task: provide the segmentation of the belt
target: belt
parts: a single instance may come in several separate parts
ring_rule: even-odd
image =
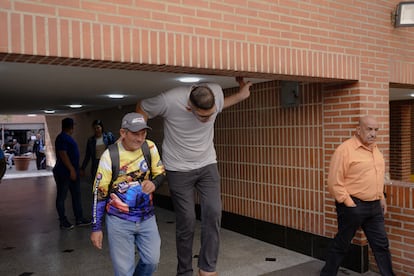
[[[366,203],[366,204],[378,202],[380,200],[366,201],[365,201],[353,196],[351,196],[351,197],[356,204],[359,203]]]

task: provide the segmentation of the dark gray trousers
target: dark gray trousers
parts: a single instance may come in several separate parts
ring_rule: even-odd
[[[220,179],[217,164],[212,164],[201,168],[185,172],[171,171],[167,171],[167,176],[169,187],[176,216],[176,246],[178,263],[177,270],[177,275],[193,276],[192,261],[193,255],[192,251],[196,219],[195,208],[195,191],[197,191],[199,196],[201,208],[201,244],[198,261],[198,267],[204,271],[212,272],[216,270],[216,265],[218,256],[220,239],[221,210],[222,210],[220,191]]]
[[[391,255],[389,249],[389,243],[385,229],[383,212],[379,200],[373,201],[363,201],[353,197],[356,207],[347,207],[342,203],[336,203],[336,207],[338,219],[338,231],[328,252],[325,265],[321,271],[320,276],[333,276],[337,275],[340,266],[350,246],[352,240],[359,227],[363,229],[374,254],[381,276],[394,276],[392,265]]]

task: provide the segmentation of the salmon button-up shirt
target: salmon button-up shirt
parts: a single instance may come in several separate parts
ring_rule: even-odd
[[[343,203],[348,206],[352,205],[352,196],[364,201],[371,201],[383,199],[385,164],[383,156],[376,144],[371,149],[362,144],[355,135],[340,145],[335,151],[331,160],[328,176],[328,189],[338,203]]]

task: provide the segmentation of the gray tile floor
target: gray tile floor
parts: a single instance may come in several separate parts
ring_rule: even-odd
[[[0,275],[113,275],[106,240],[102,251],[93,248],[89,240],[90,227],[79,227],[69,231],[63,231],[59,229],[55,205],[55,185],[51,172],[46,170],[38,171],[34,168],[34,160],[27,172],[17,172],[13,169],[8,170],[0,185]],[[291,276],[312,275],[318,275],[323,262],[304,255],[235,233],[225,229],[221,230],[222,243],[217,270],[220,276],[250,276],[263,275],[270,276],[287,275]],[[159,268],[154,276],[164,276],[175,275],[176,262],[174,233],[175,225],[175,214],[171,211],[157,208],[157,219],[162,240],[161,257]],[[87,217],[90,213],[92,196],[90,183],[82,180],[84,211]],[[67,198],[67,216],[73,220],[73,215],[70,205],[70,196]],[[194,254],[197,254],[199,246],[199,232],[197,232],[194,245]],[[351,271],[342,269],[338,275],[361,275]],[[379,275],[369,271],[363,275]],[[266,261],[266,257],[275,258],[275,261]],[[195,269],[197,261],[195,257],[194,264]]]

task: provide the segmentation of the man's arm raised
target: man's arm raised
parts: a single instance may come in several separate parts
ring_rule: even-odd
[[[250,81],[246,82],[244,82],[243,77],[236,77],[236,80],[239,84],[240,88],[238,92],[224,98],[224,104],[223,109],[224,109],[231,106],[236,104],[246,99],[250,96],[250,88],[252,84]]]
[[[148,114],[142,109],[141,104],[141,100],[138,100],[136,107],[136,111],[135,109],[136,112],[141,114],[143,115],[145,120],[148,121]]]

